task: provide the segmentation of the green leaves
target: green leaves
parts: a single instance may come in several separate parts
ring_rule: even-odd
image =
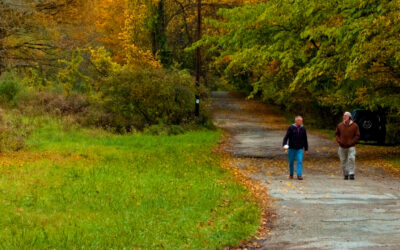
[[[259,93],[265,99],[287,107],[296,103],[305,108],[330,107],[333,112],[337,112],[344,108],[361,107],[372,109],[386,109],[390,113],[400,112],[398,101],[400,94],[400,36],[400,1],[356,0],[348,0],[339,2],[331,0],[323,1],[314,0],[308,1],[271,0],[266,3],[248,5],[230,10],[219,10],[224,19],[220,22],[214,21],[209,23],[217,27],[224,31],[212,37],[206,37],[199,43],[212,47],[212,53],[217,55],[214,67],[222,69],[223,76],[238,86],[246,84],[252,88],[251,97]],[[229,59],[227,64],[227,54]]]

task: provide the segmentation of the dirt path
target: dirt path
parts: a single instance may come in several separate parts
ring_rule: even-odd
[[[399,173],[381,160],[382,154],[387,152],[387,147],[358,146],[356,181],[344,181],[341,175],[337,154],[337,146],[333,141],[309,132],[310,153],[305,156],[303,174],[305,181],[288,180],[287,155],[281,149],[281,142],[288,124],[278,111],[254,101],[245,101],[242,95],[224,92],[213,92],[213,111],[215,124],[230,133],[229,141],[224,150],[232,154],[232,164],[249,178],[260,181],[269,191],[277,217],[269,234],[262,240],[257,240],[262,249],[383,249],[400,249],[400,186]]]

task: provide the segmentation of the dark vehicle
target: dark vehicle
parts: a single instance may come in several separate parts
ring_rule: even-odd
[[[360,140],[367,141],[375,141],[381,144],[385,144],[386,130],[386,119],[385,115],[381,112],[374,112],[367,110],[357,109],[352,112],[352,118],[354,122],[356,122],[359,127],[360,131]]]

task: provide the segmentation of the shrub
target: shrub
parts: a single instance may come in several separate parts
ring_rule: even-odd
[[[18,102],[20,96],[25,92],[26,88],[21,79],[13,72],[6,72],[0,76],[0,100],[3,104],[12,105],[16,105]]]
[[[125,67],[105,79],[100,86],[101,92],[103,93],[104,109],[108,112],[114,114],[113,126],[119,129],[129,129],[134,127],[140,130],[147,126],[162,123],[168,125],[177,125],[185,123],[193,118],[194,100],[195,91],[194,82],[188,73],[175,70],[169,70],[154,68],[134,69]]]
[[[400,119],[398,118],[394,118],[390,119],[389,117],[386,127],[386,132],[387,136],[386,137],[387,143],[392,144],[400,144]]]
[[[69,115],[74,114],[85,113],[89,106],[89,101],[84,95],[75,93],[69,95],[65,95],[61,93],[54,92],[48,91],[40,91],[32,94],[24,98],[20,101],[20,109],[30,114],[38,114],[47,113],[61,115]]]
[[[174,69],[166,69],[134,64],[121,65],[113,61],[110,53],[103,48],[95,50],[90,50],[90,61],[91,69],[81,73],[80,65],[85,57],[78,55],[70,61],[62,61],[66,68],[58,72],[56,84],[48,84],[38,92],[30,92],[30,96],[25,96],[19,105],[20,109],[27,114],[38,114],[49,113],[53,115],[66,115],[69,121],[75,121],[87,126],[96,126],[122,133],[148,128],[155,125],[162,127],[168,127],[167,134],[174,134],[181,133],[181,128],[189,123],[206,124],[209,116],[203,115],[199,119],[194,119],[194,104],[196,89],[194,81],[188,72]],[[31,78],[26,82],[37,91],[37,86],[41,86],[36,79],[33,73]],[[196,91],[206,92],[203,86]],[[203,110],[205,105],[201,105]]]

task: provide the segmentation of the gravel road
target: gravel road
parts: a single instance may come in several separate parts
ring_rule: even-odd
[[[345,181],[341,175],[336,143],[329,139],[309,131],[310,152],[304,159],[303,181],[288,180],[287,154],[281,150],[282,139],[289,124],[278,110],[258,102],[246,100],[241,94],[225,92],[212,92],[214,123],[223,129],[230,135],[225,150],[231,154],[235,166],[250,178],[257,180],[267,187],[277,217],[270,232],[265,239],[256,241],[261,245],[261,249],[400,249],[400,187],[399,174],[383,166],[382,154],[388,150],[382,147],[364,146],[357,146],[357,169],[355,181]],[[307,119],[304,123],[307,128]]]

